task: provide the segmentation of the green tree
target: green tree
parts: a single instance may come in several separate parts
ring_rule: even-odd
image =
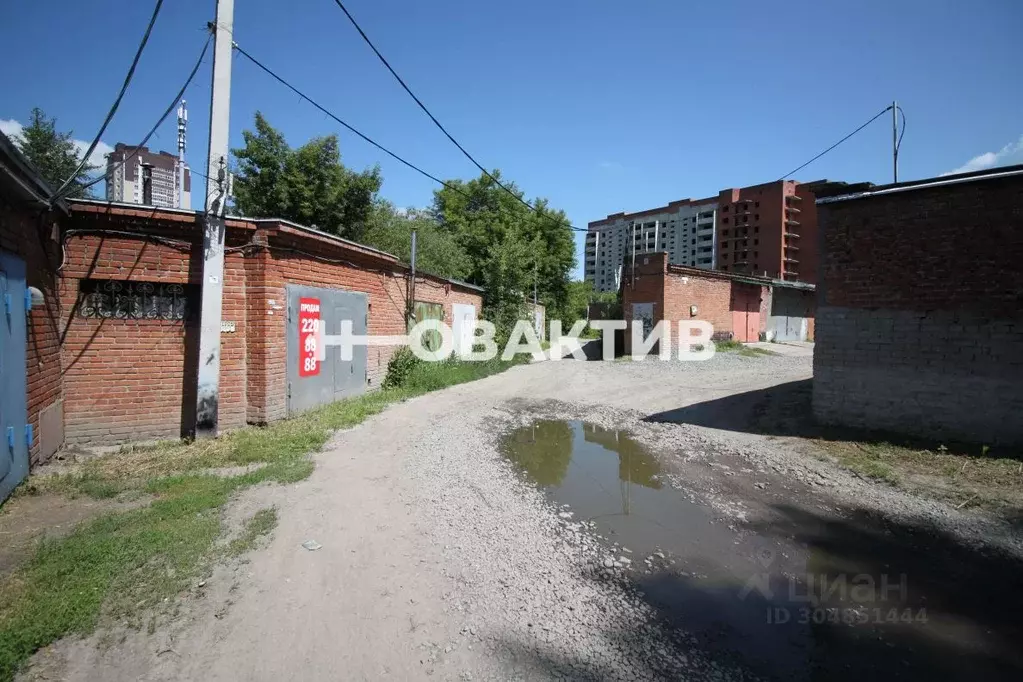
[[[256,112],[254,131],[243,130],[244,147],[232,151],[238,161],[236,188],[236,208],[242,215],[253,216],[279,217],[350,239],[359,239],[364,231],[382,181],[378,166],[358,173],[342,165],[337,135],[315,138],[295,150],[290,148],[282,134],[271,126],[260,112]]]
[[[72,138],[72,130],[62,133],[57,131],[55,118],[47,118],[39,107],[32,109],[29,125],[24,128],[19,139],[15,140],[21,152],[33,163],[52,190],[56,191],[65,181],[75,173],[81,160],[81,156]],[[66,196],[77,198],[88,198],[93,196],[92,192],[83,186],[90,180],[90,174],[98,168],[87,164],[77,174],[65,192]]]
[[[406,263],[410,262],[411,252],[411,233],[414,228],[417,232],[417,269],[447,278],[463,279],[468,275],[470,264],[467,256],[451,232],[443,230],[428,212],[416,209],[397,210],[392,203],[377,199],[370,214],[361,242],[397,256]]]
[[[538,209],[534,212],[499,187],[492,178],[483,175],[470,181],[449,181],[450,186],[436,191],[432,213],[442,227],[454,235],[457,242],[465,251],[469,260],[468,279],[484,287],[484,315],[506,332],[523,315],[526,300],[531,299],[535,283],[539,300],[547,307],[548,320],[560,316],[568,300],[569,275],[575,260],[573,235],[563,212],[550,209],[546,200],[538,199],[532,203]],[[521,193],[514,184],[505,182],[506,186],[522,198]],[[499,171],[492,174],[499,179]]]

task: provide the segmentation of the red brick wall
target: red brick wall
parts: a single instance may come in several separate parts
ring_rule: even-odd
[[[822,305],[909,310],[964,310],[1016,315],[1023,307],[1019,292],[1023,291],[1023,182],[1018,176],[908,191],[818,206],[825,227],[822,249],[827,256],[822,271]]]
[[[62,308],[61,323],[66,436],[70,443],[104,443],[171,438],[187,434],[194,412],[194,380],[197,358],[198,330],[198,307],[192,321],[95,319],[82,317],[77,305],[81,281],[88,278],[173,283],[198,285],[201,279],[201,243],[195,217],[175,213],[176,221],[152,221],[150,211],[139,210],[113,216],[103,215],[99,206],[76,210],[69,224],[72,230],[86,231],[69,235],[60,291]],[[246,354],[246,297],[244,255],[234,251],[225,257],[223,320],[235,322],[235,331],[221,334],[220,426],[228,430],[245,424]],[[130,230],[145,226],[150,237],[97,234],[96,230]],[[157,241],[160,237],[182,242],[178,244]]]
[[[60,216],[27,211],[21,204],[10,203],[0,196],[0,249],[16,254],[26,262],[27,286],[33,286],[43,291],[44,301],[42,305],[34,307],[29,315],[26,353],[27,405],[28,416],[34,431],[30,452],[32,465],[40,463],[53,452],[40,452],[41,432],[38,413],[61,400],[62,392],[58,327],[59,307],[55,272],[59,264],[59,245],[55,223]],[[47,440],[58,446],[62,439],[59,432],[47,435]]]
[[[86,231],[70,236],[61,286],[64,380],[68,397],[65,408],[68,440],[80,443],[104,443],[176,437],[187,431],[194,413],[194,383],[198,324],[153,320],[98,320],[81,317],[74,311],[82,278],[133,280],[198,284],[201,278],[201,247],[199,227],[191,214],[161,212],[156,220],[152,211],[118,208],[114,215],[104,206],[78,204],[70,227]],[[235,326],[221,335],[220,427],[224,430],[286,417],[287,284],[297,284],[362,292],[369,296],[369,334],[404,334],[405,276],[394,259],[322,237],[308,236],[278,223],[229,221],[225,265],[223,321]],[[444,304],[446,320],[450,320],[452,303],[469,303],[481,310],[481,297],[473,291],[427,277],[418,279],[416,299]],[[368,388],[380,386],[393,348],[369,348]],[[98,230],[144,230],[146,236],[96,234]],[[183,244],[166,243],[166,239],[181,240]]]
[[[931,439],[973,441],[980,445],[1023,445],[1023,267],[1023,176],[1018,175],[906,190],[818,205],[822,244],[821,277],[817,300],[814,360],[813,410],[821,422],[909,433]]]

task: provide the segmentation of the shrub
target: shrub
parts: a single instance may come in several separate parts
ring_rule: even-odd
[[[406,385],[413,371],[422,361],[414,355],[410,348],[406,346],[402,346],[395,351],[388,363],[387,372],[382,386],[386,389],[391,388],[398,388]]]

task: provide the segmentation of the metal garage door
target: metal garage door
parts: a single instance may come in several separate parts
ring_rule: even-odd
[[[779,288],[774,289],[772,300],[772,308],[769,320],[770,328],[774,333],[774,340],[779,341],[806,341],[808,333],[808,318],[810,314],[811,295],[797,290]]]
[[[26,337],[27,333],[25,263],[18,257],[7,252],[0,252],[0,501],[4,500],[28,473],[28,452],[31,433],[27,423]]]
[[[341,361],[339,347],[328,346],[322,363],[315,361],[315,347],[309,348],[309,338],[316,339],[315,324],[323,325],[323,335],[335,335],[340,333],[341,320],[352,320],[354,335],[366,335],[368,319],[368,297],[365,293],[295,285],[287,285],[288,313],[287,349],[288,415],[296,414],[321,405],[364,392],[367,378],[367,348],[363,345],[354,346],[351,361]]]

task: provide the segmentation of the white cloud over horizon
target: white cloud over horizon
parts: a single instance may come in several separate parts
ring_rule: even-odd
[[[1015,163],[1023,163],[1023,134],[1017,141],[1008,143],[997,152],[987,152],[974,157],[958,168],[941,174],[943,176],[988,169],[998,166],[1011,165]]]
[[[106,165],[106,155],[113,151],[113,147],[101,141],[100,141],[90,157],[90,165],[98,167],[97,172],[100,173],[104,172]],[[14,119],[0,119],[0,131],[8,137],[14,139],[21,139],[24,128],[23,124]],[[87,150],[90,143],[87,141],[72,139],[73,142],[79,155],[82,155]]]

